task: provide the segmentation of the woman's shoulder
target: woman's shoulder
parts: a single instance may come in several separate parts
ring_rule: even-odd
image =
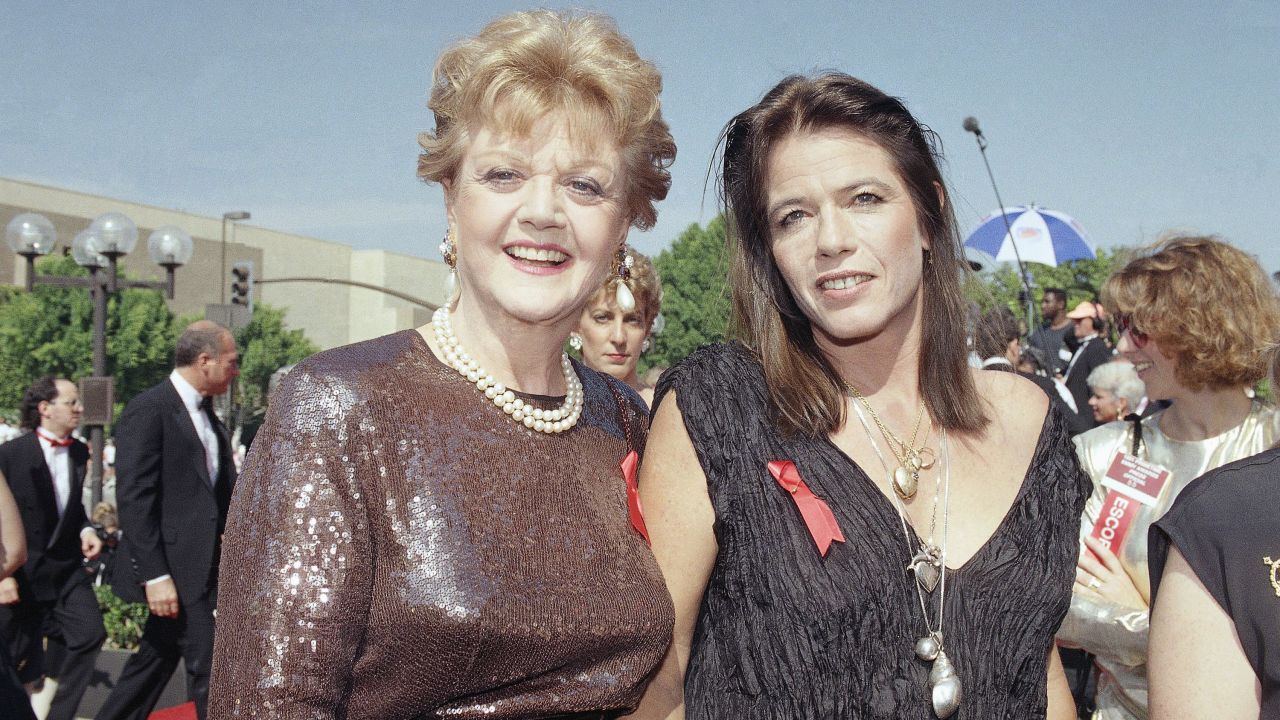
[[[678,396],[712,394],[719,394],[726,391],[737,392],[763,384],[763,376],[759,359],[747,348],[739,342],[727,342],[702,346],[664,372],[654,391],[654,409],[667,392],[674,390]]]
[[[989,417],[1002,436],[1009,437],[1033,436],[1038,438],[1046,423],[1050,407],[1049,398],[1039,386],[1013,372],[971,369],[977,393],[986,403]]]
[[[390,382],[385,376],[393,373],[402,374],[407,358],[419,352],[431,352],[416,330],[406,330],[391,334],[318,352],[297,363],[285,376],[272,396],[272,400],[284,399],[294,403],[318,396],[352,404],[359,395],[361,390]]]
[[[1273,448],[1214,469],[1189,483],[1177,497],[1160,523],[1167,528],[1176,525],[1197,536],[1212,536],[1216,529],[1229,525],[1236,525],[1255,513],[1262,513],[1269,516],[1280,501],[1280,484],[1274,482],[1280,472],[1280,448]]]

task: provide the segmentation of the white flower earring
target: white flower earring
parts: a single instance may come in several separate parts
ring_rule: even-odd
[[[628,247],[625,242],[619,246],[617,257],[615,287],[615,303],[622,312],[629,312],[635,309],[635,298],[628,285],[631,275],[631,269],[634,263],[634,258],[630,253]]]

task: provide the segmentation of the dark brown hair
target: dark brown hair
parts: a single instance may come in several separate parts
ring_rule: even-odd
[[[721,197],[729,223],[731,254],[732,334],[760,357],[777,421],[785,431],[814,435],[828,435],[843,425],[845,412],[844,383],[815,343],[810,321],[798,307],[774,261],[770,226],[766,214],[768,165],[771,150],[794,133],[836,128],[852,131],[881,147],[889,156],[912,197],[918,227],[930,242],[923,268],[923,323],[919,387],[934,422],[951,431],[980,432],[988,422],[967,363],[965,306],[961,285],[963,269],[959,235],[950,205],[941,198],[946,191],[938,165],[937,135],[916,120],[901,101],[862,81],[842,73],[826,72],[813,77],[791,76],[778,83],[760,102],[729,121],[722,134]]]

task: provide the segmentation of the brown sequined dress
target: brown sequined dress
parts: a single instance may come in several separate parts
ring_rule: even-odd
[[[314,355],[291,372],[273,397],[266,423],[254,443],[235,493],[224,542],[210,708],[210,718],[458,718],[541,718],[632,709],[668,645],[673,620],[671,602],[647,543],[629,524],[621,462],[631,444],[643,444],[646,417],[642,401],[625,389],[621,406],[605,377],[576,364],[584,389],[584,410],[576,428],[557,436],[538,434],[515,424],[462,377],[436,359],[418,332],[406,331]],[[522,396],[542,407],[557,407],[561,399]]]

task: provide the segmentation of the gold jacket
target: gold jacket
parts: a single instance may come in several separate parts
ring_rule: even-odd
[[[1280,435],[1280,415],[1275,408],[1254,399],[1249,415],[1241,424],[1218,436],[1198,441],[1180,441],[1169,438],[1158,427],[1163,410],[1143,420],[1141,458],[1170,470],[1170,476],[1154,506],[1141,505],[1117,555],[1144,598],[1150,595],[1147,557],[1149,525],[1161,518],[1185,486],[1205,472],[1271,447]],[[1057,637],[1064,645],[1079,647],[1095,654],[1101,671],[1097,688],[1095,720],[1145,720],[1147,716],[1147,688],[1146,669],[1149,608],[1133,608],[1076,594]],[[1118,450],[1132,451],[1132,424],[1118,420],[1073,438],[1081,464],[1094,483],[1094,491],[1086,505],[1081,528],[1082,539],[1092,531],[1108,491],[1100,483]]]

